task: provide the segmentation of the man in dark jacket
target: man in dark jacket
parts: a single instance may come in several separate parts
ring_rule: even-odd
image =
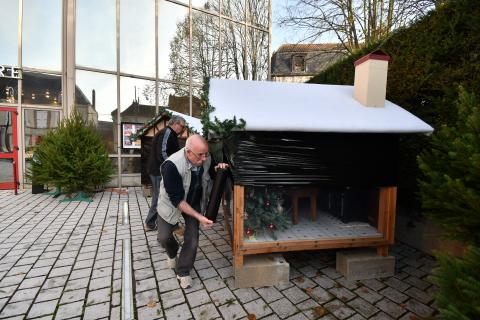
[[[174,115],[169,121],[167,126],[156,134],[153,139],[150,154],[148,165],[148,170],[152,183],[152,200],[149,212],[145,221],[145,227],[146,231],[156,230],[157,221],[157,205],[161,180],[160,167],[164,161],[166,159],[172,154],[179,150],[178,137],[184,130],[186,125],[185,119],[180,116]]]

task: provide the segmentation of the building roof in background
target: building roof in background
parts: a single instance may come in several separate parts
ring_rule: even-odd
[[[209,98],[210,103],[215,109],[210,117],[217,117],[220,121],[234,117],[243,118],[246,122],[246,130],[255,131],[289,131],[312,132],[364,133],[426,133],[434,131],[432,127],[414,115],[386,99],[384,108],[365,107],[353,98],[353,86],[341,85],[329,85],[298,83],[290,83],[221,79],[211,79],[210,83]]]
[[[286,52],[303,52],[322,51],[326,51],[335,49],[337,50],[341,50],[342,48],[340,44],[336,43],[320,43],[318,44],[284,44],[279,47],[275,52],[277,53]]]

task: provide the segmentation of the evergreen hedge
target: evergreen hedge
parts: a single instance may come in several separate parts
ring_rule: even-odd
[[[456,113],[454,102],[457,97],[457,91],[459,84],[470,92],[480,92],[480,0],[452,0],[445,3],[411,26],[394,32],[388,39],[357,52],[332,66],[309,81],[313,83],[320,83],[354,85],[354,61],[367,53],[380,49],[390,55],[387,89],[387,99],[401,106],[427,122],[436,129],[445,124],[450,125],[455,123]],[[419,174],[415,159],[419,152],[428,146],[429,138],[416,135],[402,137],[400,148],[399,202],[404,205],[413,204],[417,178]]]

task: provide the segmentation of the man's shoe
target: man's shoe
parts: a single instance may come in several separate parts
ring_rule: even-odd
[[[167,264],[168,268],[173,269],[177,268],[176,267],[176,258],[169,259],[171,258],[167,257]]]
[[[144,223],[144,228],[146,232],[153,231],[157,230],[155,229],[157,228],[151,228],[148,224]]]
[[[182,277],[177,275],[177,279],[179,280],[181,288],[186,289],[192,286],[192,278],[190,276],[186,276]]]

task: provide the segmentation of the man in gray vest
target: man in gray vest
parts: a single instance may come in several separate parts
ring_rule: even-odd
[[[160,197],[158,203],[158,232],[157,239],[167,252],[167,264],[171,269],[176,268],[178,278],[183,289],[191,286],[192,282],[190,275],[196,256],[199,234],[199,224],[205,227],[209,227],[214,223],[202,214],[206,207],[212,180],[218,168],[227,168],[227,164],[221,163],[214,167],[208,149],[208,145],[205,139],[199,135],[193,135],[187,139],[186,146],[169,157],[161,166],[162,179],[160,185]],[[177,261],[177,254],[179,246],[172,233],[178,224],[181,215],[185,222],[184,242]]]

